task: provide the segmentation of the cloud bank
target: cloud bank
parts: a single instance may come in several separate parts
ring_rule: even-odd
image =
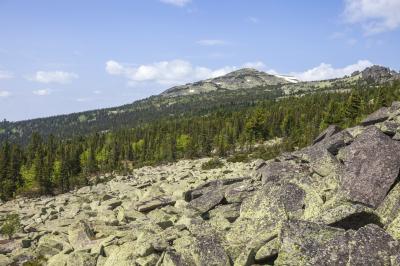
[[[346,22],[356,24],[360,24],[363,28],[366,34],[369,35],[397,29],[400,25],[400,0],[345,0],[345,9],[344,14]]]
[[[41,89],[37,90],[34,90],[33,93],[34,94],[38,96],[44,96],[49,95],[51,94],[51,90],[49,89]]]
[[[2,70],[0,70],[0,80],[5,79],[10,79],[14,77],[13,73],[8,71]]]
[[[69,83],[73,80],[78,78],[79,76],[76,74],[71,72],[57,71],[37,71],[34,76],[30,79],[37,82],[42,83],[54,83],[65,84]]]
[[[12,94],[8,91],[4,90],[0,90],[0,98],[4,98],[9,96]]]
[[[337,78],[352,74],[355,71],[359,71],[363,70],[368,67],[374,65],[370,61],[366,60],[359,60],[357,63],[346,66],[342,68],[335,68],[330,64],[322,63],[318,66],[303,72],[296,73],[296,72],[291,73],[291,75],[296,77],[300,80],[305,81],[321,80],[328,79]]]
[[[191,2],[191,0],[159,0],[163,3],[172,5],[180,7],[183,7]]]
[[[142,65],[135,67],[123,64],[113,60],[106,61],[106,72],[111,75],[127,77],[129,85],[136,85],[137,83],[150,82],[154,82],[163,85],[176,85],[199,80],[220,76],[228,73],[236,69],[235,67],[229,67],[229,66],[217,69],[211,69],[206,67],[196,66],[187,61],[178,59],[176,60],[156,62],[152,64]]]

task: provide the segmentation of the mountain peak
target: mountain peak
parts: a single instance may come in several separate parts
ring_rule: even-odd
[[[378,65],[374,65],[372,66],[367,68],[360,72],[360,71],[353,72],[352,76],[356,75],[361,74],[361,77],[366,80],[373,80],[373,81],[378,83],[382,83],[396,79],[400,79],[400,74],[395,71],[390,69],[390,68]]]
[[[213,78],[184,85],[172,87],[161,94],[164,96],[171,97],[204,93],[219,90],[226,90],[249,89],[271,85],[294,83],[298,81],[292,77],[269,74],[252,68],[241,68],[243,69],[236,70],[225,75]]]

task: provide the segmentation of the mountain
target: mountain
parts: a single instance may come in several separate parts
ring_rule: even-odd
[[[397,265],[400,257],[400,185],[398,177],[400,166],[400,101],[380,109],[363,119],[359,125],[342,130],[336,126],[331,125],[317,137],[311,145],[266,161],[260,159],[245,163],[210,160],[206,158],[198,160],[184,160],[173,164],[135,169],[130,175],[102,175],[91,184],[68,193],[32,199],[22,197],[0,204],[0,220],[7,222],[10,239],[0,239],[0,265],[9,265],[57,265],[244,265]],[[21,228],[17,234],[13,234],[13,229]]]
[[[105,132],[111,130],[136,127],[159,119],[170,118],[177,118],[189,115],[206,115],[218,109],[235,110],[249,106],[267,100],[280,99],[284,97],[296,96],[319,92],[333,92],[348,91],[357,86],[374,88],[375,85],[383,84],[400,79],[399,73],[381,66],[373,66],[361,72],[356,72],[349,76],[341,78],[320,81],[300,82],[291,77],[286,76],[272,75],[252,69],[242,69],[220,77],[172,88],[160,94],[122,106],[70,114],[15,122],[0,121],[0,142],[7,139],[14,142],[26,143],[33,132],[37,132],[44,136],[52,134],[61,138],[67,138],[78,135],[85,135],[97,132]]]
[[[299,82],[296,78],[288,76],[281,76],[268,74],[264,72],[249,68],[244,68],[219,77],[175,87],[170,88],[161,94],[163,96],[171,97],[191,95],[195,94],[206,93],[213,91],[235,90],[242,89],[251,89],[257,87],[263,87],[271,85],[279,85]]]

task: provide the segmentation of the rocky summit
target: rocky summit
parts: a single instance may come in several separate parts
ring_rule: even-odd
[[[192,95],[196,94],[205,93],[216,91],[247,89],[253,89],[256,87],[262,87],[270,85],[278,85],[295,83],[299,82],[296,78],[289,76],[274,75],[270,74],[250,68],[239,69],[222,76],[201,81],[184,85],[172,87],[161,94],[161,96],[171,97]]]
[[[0,205],[1,221],[10,213],[18,214],[23,228],[11,238],[4,237],[0,242],[0,265],[19,265],[29,261],[35,265],[97,265],[102,266],[131,265],[354,265],[400,265],[400,186],[399,182],[400,156],[400,102],[394,102],[392,106],[383,108],[370,115],[355,127],[342,130],[332,125],[319,135],[311,146],[282,155],[270,161],[259,160],[248,163],[234,163],[223,161],[224,165],[218,169],[203,170],[201,165],[209,159],[179,161],[175,164],[137,169],[127,176],[105,177],[104,182],[52,197],[45,197],[33,199],[19,198]]]

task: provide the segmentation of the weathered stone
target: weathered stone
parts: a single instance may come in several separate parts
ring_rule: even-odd
[[[348,244],[350,239],[350,235],[343,230],[303,221],[292,220],[284,223],[280,236],[280,248],[278,257],[274,265],[342,265],[346,265],[349,258]]]
[[[391,259],[395,256],[399,256],[400,250],[398,243],[388,234],[381,228],[375,225],[371,224],[359,229],[353,236],[349,246],[350,255],[350,259],[347,265],[391,265]]]
[[[36,250],[37,253],[45,258],[48,258],[53,256],[61,252],[61,251],[65,251],[72,250],[71,246],[68,242],[67,236],[61,235],[48,234],[42,237],[41,237],[38,243]]]
[[[384,107],[367,116],[361,123],[361,125],[366,126],[381,122],[382,122],[388,119],[390,114],[389,112],[389,108],[385,107]]]
[[[284,224],[280,237],[281,245],[276,263],[276,265],[391,265],[391,259],[399,255],[399,247],[397,242],[388,234],[382,229],[376,225],[370,224],[360,228],[356,232],[352,230],[346,231],[318,224],[301,221],[289,221]]]
[[[68,232],[68,238],[70,243],[76,252],[77,251],[85,250],[89,250],[92,248],[96,245],[98,241],[95,240],[95,234],[86,221],[81,220],[70,226]]]
[[[147,201],[139,202],[137,205],[137,210],[141,212],[148,212],[155,209],[170,205],[174,205],[176,201],[168,197],[156,197],[152,199]]]
[[[97,259],[97,255],[93,254],[91,254],[81,251],[76,251],[78,252],[74,252],[68,255],[67,262],[66,266],[96,266]]]
[[[329,125],[328,128],[327,128],[322,132],[314,139],[313,144],[315,144],[337,133],[341,130],[338,126],[334,125]]]
[[[226,219],[231,222],[234,222],[240,215],[240,204],[230,204],[226,205],[223,205],[219,206],[214,209],[210,211],[208,217],[211,218],[218,217],[222,217]]]
[[[6,256],[2,254],[0,254],[0,265],[11,265],[13,261],[9,258]]]
[[[224,193],[225,198],[228,203],[240,203],[246,198],[252,195],[252,194],[254,190],[254,186],[249,183],[240,182],[229,186],[230,187],[225,190],[225,195]]]
[[[201,236],[196,238],[194,243],[192,252],[195,264],[200,265],[230,266],[230,261],[218,238],[214,236],[210,235],[211,236]]]
[[[376,224],[382,226],[381,220],[377,212],[370,208],[364,205],[357,204],[353,204],[349,202],[344,202],[339,205],[331,208],[324,206],[324,210],[317,214],[319,215],[314,216],[312,220],[315,222],[320,223],[347,230],[351,229],[356,230],[366,225],[371,223]]]
[[[381,203],[395,181],[399,173],[400,165],[400,143],[394,141],[380,131],[375,127],[369,127],[359,136],[355,140],[352,144],[344,148],[341,157],[345,166],[342,179],[343,183],[342,186],[343,190],[347,191],[349,199],[355,202],[360,202],[376,208]]]
[[[265,184],[269,182],[273,183],[290,181],[290,180],[303,177],[310,173],[308,167],[297,163],[293,161],[283,161],[279,162],[269,161],[266,165],[257,171],[262,174],[262,183]]]
[[[197,198],[189,202],[188,207],[188,208],[193,209],[202,214],[210,210],[220,203],[224,198],[224,191],[220,191],[216,190],[218,191],[211,191],[206,193],[200,197]]]
[[[255,255],[255,260],[258,261],[272,260],[274,257],[278,255],[278,253],[280,246],[279,238],[277,237],[269,241],[260,248]]]

